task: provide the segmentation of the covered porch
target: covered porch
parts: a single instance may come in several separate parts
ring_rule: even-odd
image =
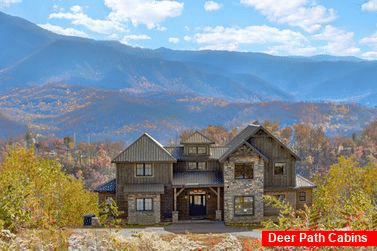
[[[220,221],[223,219],[223,186],[222,177],[220,177],[214,173],[210,172],[186,172],[184,173],[179,173],[174,175],[172,184],[173,192],[173,207],[172,218],[173,222],[176,222],[184,220],[199,220],[204,219]]]

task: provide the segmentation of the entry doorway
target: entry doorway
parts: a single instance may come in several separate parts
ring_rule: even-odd
[[[205,198],[206,198],[205,194],[193,194],[195,195],[190,195],[189,202],[189,215],[192,216],[202,216],[206,215],[206,205]]]

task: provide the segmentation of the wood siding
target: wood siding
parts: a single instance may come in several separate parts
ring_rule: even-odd
[[[273,138],[262,132],[262,134],[254,135],[247,141],[263,154],[271,160],[265,165],[265,178],[264,187],[294,187],[296,181],[295,174],[296,176],[295,165],[296,165],[295,160],[290,152]],[[286,171],[285,175],[274,175],[273,171],[275,163],[286,163]]]
[[[172,169],[173,163],[158,163],[154,162],[156,163],[152,163],[152,176],[136,176],[136,163],[127,163],[117,164],[117,187],[119,187],[126,183],[129,184],[141,184],[145,183],[160,184],[171,184],[172,178]]]

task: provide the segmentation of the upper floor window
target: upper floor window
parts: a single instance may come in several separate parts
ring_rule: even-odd
[[[206,162],[188,162],[188,169],[191,170],[206,170]]]
[[[153,202],[152,198],[140,198],[136,199],[136,210],[139,211],[152,211],[152,202]]]
[[[237,215],[253,215],[254,213],[254,197],[252,196],[237,196],[235,197],[234,210],[234,214]]]
[[[237,179],[253,179],[253,175],[254,163],[236,163],[235,166],[235,172],[234,172],[236,180]]]
[[[198,147],[197,151],[199,155],[200,154],[207,154],[207,148],[205,147]]]
[[[299,196],[299,200],[302,201],[306,201],[306,192],[300,192]]]
[[[273,172],[275,176],[276,175],[285,175],[286,173],[286,163],[275,163]]]
[[[188,149],[189,154],[197,154],[197,147],[195,146],[190,146]]]
[[[152,176],[152,164],[148,163],[140,163],[136,164],[136,176]]]

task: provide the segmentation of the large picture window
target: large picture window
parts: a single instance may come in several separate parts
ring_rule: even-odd
[[[153,202],[152,198],[138,198],[140,199],[136,199],[136,210],[139,211],[152,211],[152,202]]]
[[[136,176],[152,176],[152,164],[148,163],[138,163],[140,164],[136,164]]]
[[[236,196],[235,199],[235,203],[234,214],[237,215],[253,215],[254,213],[254,196]]]
[[[238,179],[253,179],[254,174],[253,169],[254,171],[254,164],[252,163],[236,163],[235,166],[235,178]]]
[[[286,163],[275,163],[274,168],[274,175],[285,175],[286,173]]]

